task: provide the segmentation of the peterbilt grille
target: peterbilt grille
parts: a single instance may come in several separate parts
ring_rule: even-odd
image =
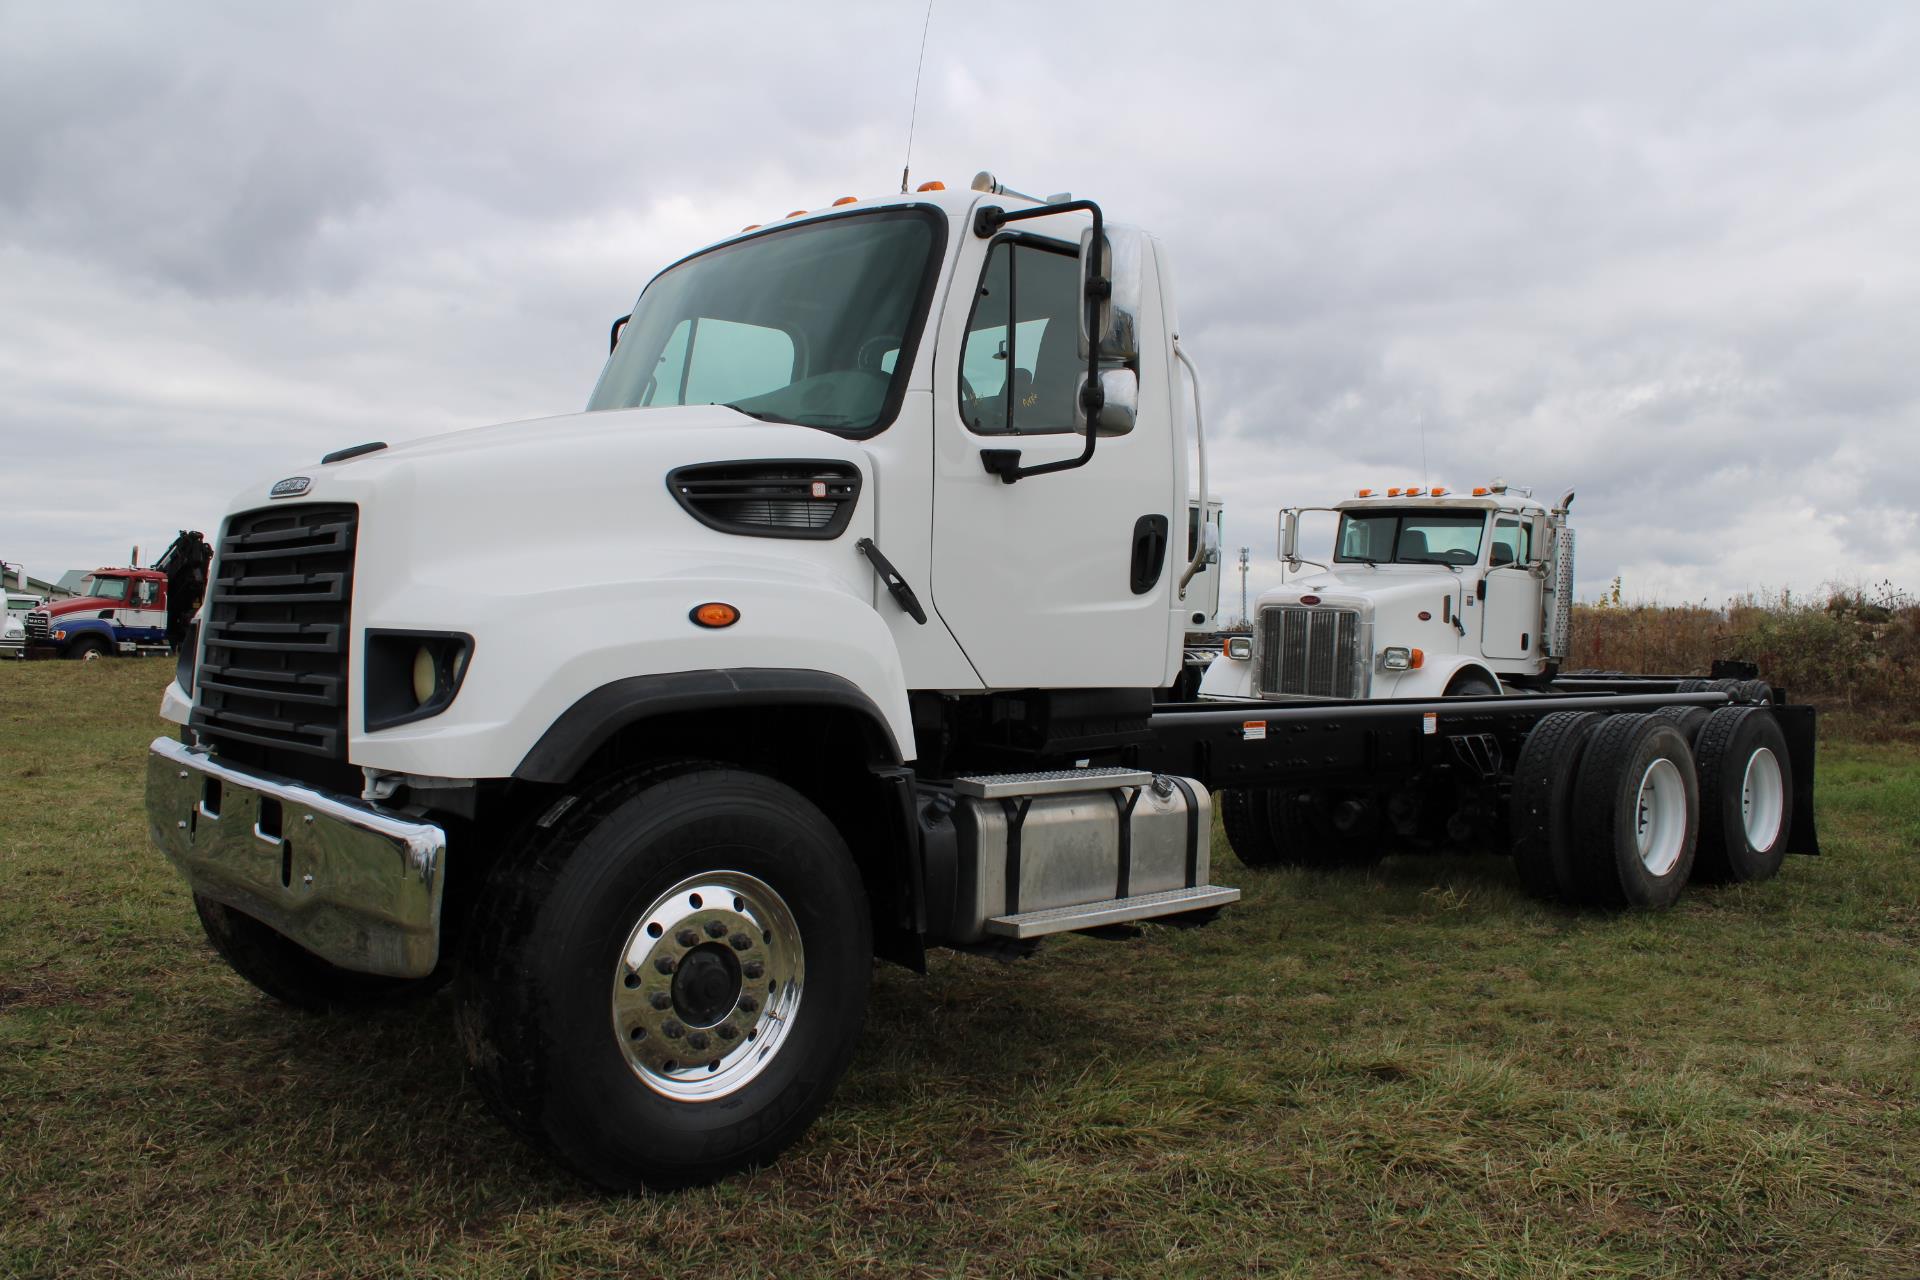
[[[51,629],[49,615],[42,613],[28,613],[24,620],[24,630],[28,641],[44,642],[49,639]]]
[[[1258,632],[1257,693],[1338,698],[1360,697],[1359,611],[1291,606],[1271,606],[1261,609]]]
[[[220,540],[209,585],[202,654],[195,675],[194,726],[215,742],[226,739],[342,759],[346,752],[350,605],[357,519],[356,506],[314,504],[267,508],[232,516]]]

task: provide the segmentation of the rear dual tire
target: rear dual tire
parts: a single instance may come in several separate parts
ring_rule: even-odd
[[[1747,882],[1768,879],[1780,870],[1793,820],[1793,792],[1790,760],[1783,733],[1774,717],[1762,706],[1719,708],[1704,721],[1695,744],[1702,797],[1696,878],[1708,882]]]

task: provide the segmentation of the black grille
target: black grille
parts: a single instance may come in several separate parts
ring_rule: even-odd
[[[1344,698],[1365,696],[1360,684],[1357,611],[1271,606],[1260,610],[1258,678],[1257,694]]]
[[[833,539],[845,531],[857,502],[861,480],[858,468],[843,462],[815,460],[779,461],[755,460],[681,467],[669,473],[667,486],[682,506],[700,522],[722,532],[752,536]]]
[[[27,640],[37,642],[49,641],[51,629],[49,615],[43,612],[30,612],[26,617],[23,624]]]
[[[231,517],[214,560],[192,720],[203,736],[339,759],[346,755],[349,621],[357,514],[353,505],[276,506]]]

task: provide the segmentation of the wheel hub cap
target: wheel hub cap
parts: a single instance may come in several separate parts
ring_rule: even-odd
[[[1651,763],[1643,775],[1636,800],[1635,835],[1638,855],[1647,871],[1656,876],[1667,875],[1677,863],[1684,848],[1687,818],[1685,782],[1676,765],[1666,758],[1658,758]]]
[[[805,963],[798,926],[782,897],[764,882],[743,872],[716,871],[689,878],[665,892],[648,907],[630,932],[613,975],[612,1008],[614,1034],[632,1069],[654,1091],[682,1101],[721,1097],[742,1087],[764,1069],[782,1045],[801,997]]]
[[[1772,751],[1764,747],[1756,750],[1749,758],[1744,774],[1742,788],[1742,819],[1747,841],[1752,848],[1762,851],[1771,850],[1779,834],[1784,810],[1784,782],[1779,761]]]

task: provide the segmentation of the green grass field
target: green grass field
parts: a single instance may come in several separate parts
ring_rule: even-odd
[[[1216,842],[1216,880],[1243,887],[1246,900],[1203,931],[1151,928],[1131,943],[1070,937],[1015,965],[936,952],[927,978],[881,967],[863,1044],[835,1103],[800,1145],[771,1169],[690,1194],[610,1200],[566,1178],[507,1138],[464,1082],[447,1000],[358,1020],[309,1018],[270,1004],[222,967],[203,942],[183,885],[146,839],[139,788],[166,666],[118,661],[0,667],[0,1275],[35,1276],[1210,1276],[1920,1276],[1920,753],[1910,746],[1826,744],[1819,792],[1825,858],[1790,858],[1780,879],[1758,886],[1691,892],[1672,914],[1605,919],[1544,908],[1523,898],[1501,859],[1392,859],[1370,874],[1248,873]]]

